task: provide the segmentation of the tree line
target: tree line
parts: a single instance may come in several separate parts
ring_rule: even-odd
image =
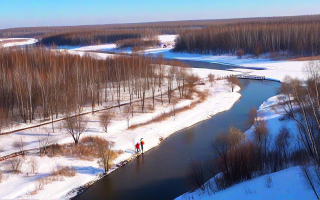
[[[129,39],[133,39],[152,38],[156,35],[150,30],[89,30],[87,31],[73,31],[60,33],[48,34],[43,36],[40,40],[40,44],[47,45],[53,45],[51,44],[60,45],[67,45],[71,46],[82,45],[91,45],[103,43],[115,43],[116,41]]]
[[[320,28],[320,18],[307,18],[304,20],[298,19],[296,20],[283,20],[279,19],[278,21],[272,20],[271,21],[243,22],[231,24],[224,24],[204,29],[190,31],[190,30],[180,33],[180,37],[177,38],[176,45],[173,51],[183,51],[192,53],[213,54],[226,54],[224,53],[236,54],[239,52],[242,54],[254,54],[256,57],[263,53],[278,52],[284,52],[290,55],[301,56],[312,56],[320,54],[320,38],[319,34]]]
[[[244,24],[248,23],[253,24],[284,23],[299,23],[306,22],[319,21],[320,15],[307,15],[305,16],[274,17],[254,18],[223,19],[215,20],[196,20],[178,21],[156,22],[139,23],[121,24],[110,24],[94,25],[72,26],[64,26],[42,27],[30,27],[12,28],[0,30],[0,37],[13,37],[17,38],[22,37],[35,37],[38,39],[54,35],[78,32],[87,32],[94,31],[92,32],[103,31],[140,31],[138,32],[151,31],[156,35],[161,34],[179,34],[185,31],[199,30],[212,27],[213,28],[224,26],[233,26],[240,23]]]
[[[187,69],[188,67],[179,62],[169,63],[174,66],[165,66],[165,63],[161,56],[154,58],[150,56],[135,55],[131,56],[118,56],[104,60],[85,55],[81,57],[77,55],[72,55],[42,48],[32,49],[27,48],[19,50],[3,48],[0,53],[0,128],[15,121],[24,123],[31,122],[36,118],[47,120],[57,118],[62,114],[67,117],[75,113],[81,113],[84,105],[91,106],[92,112],[98,104],[98,107],[110,102],[120,105],[120,101],[127,97],[131,105],[133,99],[140,99],[142,112],[144,111],[146,97],[152,97],[154,107],[154,99],[157,92],[161,94],[161,102],[163,95],[167,95],[170,104],[171,94],[177,85],[179,92],[181,98],[187,94],[188,79],[192,77]]]

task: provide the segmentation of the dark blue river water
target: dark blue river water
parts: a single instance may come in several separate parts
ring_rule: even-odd
[[[163,142],[159,146],[139,157],[130,163],[96,183],[86,191],[75,199],[137,199],[141,200],[172,199],[181,195],[191,189],[186,178],[187,171],[189,167],[190,159],[196,159],[206,161],[212,159],[213,155],[211,147],[211,143],[217,133],[221,131],[225,131],[232,125],[244,131],[246,128],[244,124],[246,120],[249,110],[254,107],[258,107],[266,100],[270,97],[276,95],[276,90],[280,85],[280,83],[272,82],[248,80],[241,80],[242,84],[242,91],[241,89],[242,98],[228,111],[216,115],[209,119],[187,129],[175,133]],[[209,175],[206,180],[210,179]]]

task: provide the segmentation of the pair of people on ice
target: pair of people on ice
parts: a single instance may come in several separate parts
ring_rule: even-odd
[[[140,140],[140,144],[138,141],[136,144],[136,152],[140,152],[140,145],[141,147],[141,151],[143,154],[143,147],[145,143],[142,137]]]

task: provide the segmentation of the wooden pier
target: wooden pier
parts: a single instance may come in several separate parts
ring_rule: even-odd
[[[261,80],[265,80],[265,76],[250,75],[246,74],[238,74],[240,75],[235,75],[235,77],[237,77],[239,79],[248,79]]]

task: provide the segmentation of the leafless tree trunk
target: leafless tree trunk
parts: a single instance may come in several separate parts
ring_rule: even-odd
[[[85,131],[86,127],[86,123],[81,115],[77,115],[73,117],[67,116],[65,120],[64,125],[68,132],[72,137],[75,143],[75,145],[77,145],[83,132]]]
[[[104,169],[105,173],[108,171],[114,158],[116,157],[116,153],[113,151],[112,150],[114,143],[106,140],[104,139],[99,139],[96,144],[96,147],[98,151],[98,155],[100,160],[99,161],[100,167],[101,165]]]
[[[113,114],[109,111],[108,111],[104,112],[104,113],[100,115],[100,123],[103,127],[105,132],[107,133],[108,131],[108,126],[110,123],[113,117]]]

